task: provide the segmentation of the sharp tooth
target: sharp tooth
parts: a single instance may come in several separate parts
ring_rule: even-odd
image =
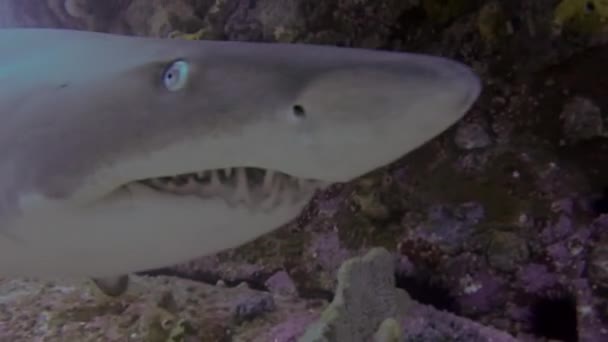
[[[150,186],[158,190],[162,190],[165,186],[165,185],[160,178],[153,178],[155,179],[145,180],[142,183]]]
[[[171,177],[162,177],[156,179],[156,184],[159,189],[167,191],[172,191],[176,189],[175,179]]]
[[[262,184],[262,188],[263,192],[270,192],[273,188],[273,182],[275,174],[275,172],[270,170],[267,170],[265,174],[264,179]]]
[[[211,172],[211,186],[215,189],[219,189],[221,186],[221,184],[218,171],[214,170],[212,171]]]
[[[323,190],[327,188],[333,184],[332,182],[326,181],[311,181],[311,182],[315,188],[315,189],[319,189]]]
[[[304,197],[302,196],[307,196],[311,190],[313,190],[310,186],[310,182],[304,179],[300,178],[295,178],[292,183],[295,183],[295,191],[293,191],[292,198],[292,203],[295,202],[299,201]]]
[[[236,184],[235,199],[238,201],[243,201],[249,203],[250,198],[249,197],[249,190],[247,177],[245,168],[238,168],[236,172],[237,176]]]
[[[209,182],[210,178],[209,172],[207,171],[202,171],[204,172],[200,172],[194,175],[195,180],[199,183],[203,183],[204,184]]]
[[[186,185],[190,182],[190,178],[187,176],[178,176],[174,178],[174,184],[179,187],[185,186]]]
[[[199,194],[200,194],[204,196],[212,196],[217,194],[221,189],[221,183],[219,179],[218,171],[212,170],[214,171],[208,171],[209,176],[210,178],[211,179],[200,187]]]
[[[273,208],[275,206],[278,199],[280,195],[282,181],[279,177],[272,185],[271,191],[270,194],[261,204],[262,209],[268,210]]]
[[[296,180],[298,189],[304,190],[307,185],[307,181],[301,178],[297,178]]]

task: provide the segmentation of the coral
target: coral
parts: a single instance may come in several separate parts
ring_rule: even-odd
[[[430,336],[457,341],[462,338],[495,338],[499,341],[510,341],[505,334],[464,319],[441,313],[412,301],[404,290],[395,288],[393,275],[395,270],[394,256],[381,247],[369,251],[365,256],[352,258],[343,263],[338,272],[338,285],[334,299],[329,305],[315,301],[251,290],[245,284],[234,287],[214,286],[172,277],[148,277],[132,276],[132,290],[122,298],[99,302],[91,289],[74,280],[0,280],[0,339],[21,342],[34,340],[57,341],[122,341],[128,335],[129,341],[164,342],[247,340],[287,342],[292,341],[358,341],[392,342],[420,340],[421,336]],[[446,325],[438,321],[450,321]]]
[[[371,249],[364,257],[350,259],[342,264],[338,272],[338,284],[335,297],[331,304],[322,312],[320,320],[310,326],[299,340],[301,342],[343,341],[366,341],[372,337],[385,319],[400,317],[407,311],[410,304],[409,298],[405,292],[394,287],[394,260],[389,252],[381,248]]]
[[[411,300],[407,293],[395,287],[393,277],[395,265],[393,256],[383,248],[373,248],[365,256],[352,258],[343,263],[338,272],[338,284],[334,300],[321,314],[319,320],[309,326],[299,342],[367,341],[384,342],[411,341],[435,341],[439,340],[460,341],[485,341],[489,340],[510,342],[515,340],[509,335],[450,314],[439,311]],[[494,297],[498,291],[492,290],[486,294]]]
[[[388,318],[383,321],[373,337],[373,342],[398,342],[402,340],[402,335],[401,328],[398,321],[393,318]]]
[[[0,341],[24,342],[34,340],[57,341],[123,341],[127,335],[130,341],[138,342],[221,341],[232,338],[244,340],[271,341],[270,333],[278,333],[278,326],[293,327],[290,331],[296,333],[318,315],[322,306],[310,301],[289,299],[250,289],[246,286],[228,287],[212,286],[172,277],[146,277],[132,276],[132,290],[119,299],[100,302],[90,288],[84,285],[87,281],[63,280],[28,280],[24,279],[0,280]]]

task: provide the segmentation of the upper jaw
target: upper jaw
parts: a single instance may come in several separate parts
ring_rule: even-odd
[[[145,179],[136,181],[158,191],[178,195],[193,195],[202,199],[209,198],[222,198],[229,206],[243,206],[265,210],[269,210],[287,202],[294,203],[312,195],[317,190],[325,188],[332,183],[324,181],[295,177],[279,171],[245,167],[239,167],[180,174],[179,175]]]

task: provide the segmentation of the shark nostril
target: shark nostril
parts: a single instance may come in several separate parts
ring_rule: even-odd
[[[306,112],[303,106],[298,104],[297,104],[293,106],[293,112],[295,116],[299,118],[303,118],[306,116]]]

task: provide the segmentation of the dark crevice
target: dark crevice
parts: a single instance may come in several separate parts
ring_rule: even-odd
[[[418,277],[395,274],[396,287],[400,288],[408,292],[411,298],[422,304],[429,305],[439,310],[444,310],[456,314],[458,314],[459,309],[455,299],[451,294],[449,288],[432,281],[426,277]]]
[[[427,18],[423,8],[419,6],[414,7],[406,10],[401,14],[392,28],[386,40],[388,43],[381,48],[386,49],[391,49],[393,44],[406,41],[408,49],[414,51],[420,49],[423,44],[421,41],[409,41],[408,37],[414,32],[420,28],[425,26]]]
[[[165,276],[180,278],[215,286],[220,280],[223,281],[226,287],[235,287],[245,282],[251,289],[259,291],[270,292],[265,283],[268,278],[276,272],[269,272],[259,273],[247,278],[238,278],[230,280],[224,279],[219,276],[215,273],[209,272],[202,272],[198,271],[192,274],[168,268],[160,269],[136,273],[139,275],[152,277]],[[333,300],[334,292],[319,288],[314,288],[298,287],[298,294],[300,298],[310,300],[324,300],[329,301]]]
[[[308,300],[324,300],[329,302],[333,301],[334,293],[331,291],[319,288],[306,288],[298,287],[298,294],[300,298]]]
[[[268,288],[264,285],[265,281],[273,274],[260,273],[246,279],[242,278],[238,278],[230,280],[223,279],[214,273],[208,272],[200,272],[198,271],[192,274],[178,271],[173,269],[166,268],[160,269],[136,273],[139,275],[150,276],[154,277],[159,276],[167,276],[190,280],[215,286],[221,279],[227,287],[235,287],[245,282],[251,289],[268,292]]]
[[[558,291],[542,297],[537,298],[532,305],[532,333],[536,335],[544,338],[566,342],[578,342],[577,322],[576,299],[574,295],[562,291]]]
[[[608,186],[603,189],[602,195],[596,198],[592,203],[592,208],[595,216],[598,216],[602,214],[607,214],[608,212]]]

